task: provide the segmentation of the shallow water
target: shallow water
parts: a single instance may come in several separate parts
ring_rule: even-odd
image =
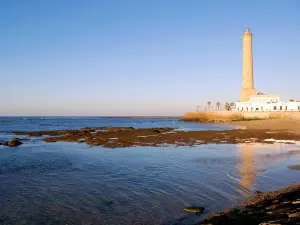
[[[183,212],[183,208],[190,205],[205,206],[207,212],[219,210],[232,206],[248,197],[255,190],[265,191],[277,189],[299,181],[300,171],[290,170],[286,166],[300,163],[300,145],[277,144],[273,145],[262,144],[218,145],[203,145],[195,147],[162,147],[158,148],[144,147],[139,147],[119,149],[107,149],[100,147],[90,147],[85,144],[69,143],[45,143],[34,137],[19,147],[11,148],[0,146],[0,222],[6,224],[173,224],[179,221],[183,224],[201,220],[204,216],[190,216]],[[51,118],[47,119],[33,118],[2,118],[7,121],[0,124],[0,131],[23,130],[73,129],[89,126],[113,126],[160,127],[167,126],[182,129],[223,129],[228,127],[187,123],[179,122],[175,119],[74,118]],[[11,135],[0,133],[0,139],[10,139]]]

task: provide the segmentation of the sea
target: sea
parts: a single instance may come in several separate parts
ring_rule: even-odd
[[[91,147],[83,143],[45,143],[38,137],[32,137],[20,146],[12,148],[0,146],[0,224],[20,224],[24,225],[49,224],[78,224],[82,225],[101,224],[120,224],[124,225],[139,224],[196,224],[212,212],[223,210],[245,201],[257,191],[266,191],[275,190],[299,182],[300,171],[287,169],[288,165],[300,164],[300,144],[212,144],[189,147],[136,147],[111,149],[98,146]],[[182,122],[177,118],[129,118],[95,117],[0,117],[0,141],[8,140],[16,136],[8,133],[12,131],[26,131],[78,129],[84,127],[118,126],[139,128],[170,127],[186,131],[195,130],[213,130],[236,129],[236,127],[208,124]],[[205,207],[205,213],[198,215],[185,213],[184,208],[190,206],[198,206]]]

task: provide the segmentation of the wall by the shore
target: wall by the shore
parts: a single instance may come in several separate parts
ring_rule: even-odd
[[[240,112],[234,111],[205,111],[201,112],[187,112],[184,117],[183,120],[190,121],[197,121],[201,122],[212,121],[223,121],[238,120],[243,119],[242,115]]]
[[[190,121],[197,121],[201,122],[212,121],[230,121],[234,120],[253,119],[268,119],[285,118],[296,119],[300,119],[300,112],[298,111],[282,112],[249,112],[229,111],[205,111],[201,112],[187,112],[183,118],[183,120]]]

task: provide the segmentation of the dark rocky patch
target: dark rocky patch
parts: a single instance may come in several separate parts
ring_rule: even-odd
[[[14,138],[10,141],[4,141],[0,142],[0,145],[12,147],[15,147],[20,145],[23,144],[20,140],[21,139],[15,138]]]
[[[260,193],[256,195],[245,204],[239,206],[233,209],[224,210],[224,212],[214,214],[200,223],[198,224],[215,225],[277,225],[293,225],[300,224],[300,184],[292,186],[276,192],[270,192]]]
[[[181,146],[192,146],[206,144],[227,144],[250,143],[260,143],[273,144],[265,139],[284,140],[293,140],[300,141],[300,134],[294,134],[283,131],[274,132],[270,132],[270,130],[247,130],[239,129],[235,130],[213,131],[180,131],[169,128],[143,128],[139,129],[131,127],[87,127],[76,130],[39,131],[33,132],[11,132],[14,134],[19,135],[38,136],[48,136],[41,139],[47,142],[68,142],[85,143],[91,146],[101,146],[109,148],[129,147],[138,146],[166,146],[170,145]],[[286,142],[289,144],[293,144],[293,142]]]
[[[300,164],[298,165],[291,165],[287,166],[287,168],[292,170],[296,170],[300,171]]]

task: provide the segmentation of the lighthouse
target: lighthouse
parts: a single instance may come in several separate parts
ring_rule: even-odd
[[[246,28],[242,36],[242,46],[243,44],[242,51],[242,80],[242,88],[240,92],[240,101],[243,102],[247,102],[249,101],[251,96],[256,95],[257,93],[256,89],[254,88],[253,69],[253,65],[252,44],[252,33],[251,33],[249,28]]]

